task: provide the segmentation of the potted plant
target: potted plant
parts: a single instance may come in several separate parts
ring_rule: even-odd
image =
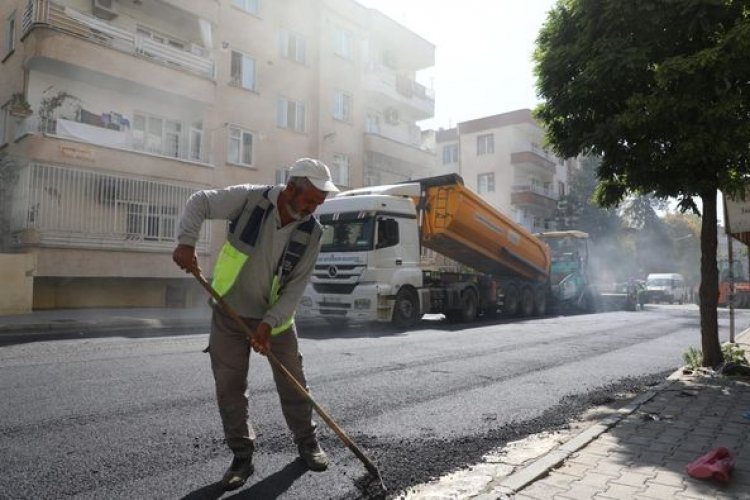
[[[32,114],[33,112],[30,105],[23,94],[24,93],[16,92],[11,97],[7,104],[8,111],[12,116],[19,117],[26,117]]]

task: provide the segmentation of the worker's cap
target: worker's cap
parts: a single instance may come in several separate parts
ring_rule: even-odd
[[[305,177],[318,189],[325,192],[338,192],[339,190],[333,182],[331,176],[329,168],[322,162],[318,160],[309,158],[300,158],[290,167],[289,171],[290,177]]]

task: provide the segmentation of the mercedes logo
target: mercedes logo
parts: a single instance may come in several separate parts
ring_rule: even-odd
[[[328,269],[328,273],[329,277],[333,278],[337,276],[338,270],[336,266],[335,265],[331,265]]]

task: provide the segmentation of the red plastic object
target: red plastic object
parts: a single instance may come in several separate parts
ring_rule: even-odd
[[[724,447],[718,447],[687,465],[687,471],[689,475],[696,478],[705,479],[712,478],[722,482],[728,482],[730,479],[730,473],[735,464],[735,459],[730,450]]]

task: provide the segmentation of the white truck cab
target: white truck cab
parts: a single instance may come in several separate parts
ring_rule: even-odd
[[[649,302],[659,302],[664,301],[673,304],[675,301],[682,305],[687,299],[687,290],[685,285],[685,281],[682,275],[677,273],[652,273],[647,276],[646,285],[646,289],[647,297]]]

